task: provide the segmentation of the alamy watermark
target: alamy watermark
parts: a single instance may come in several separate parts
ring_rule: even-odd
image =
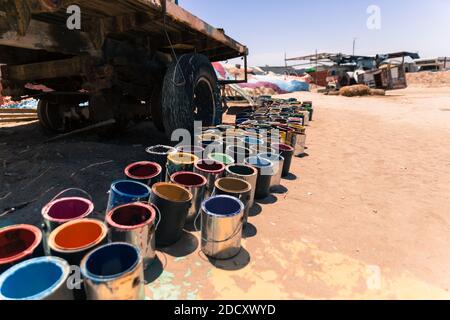
[[[371,30],[380,30],[382,22],[381,21],[381,9],[379,6],[375,5],[370,5],[367,9],[366,11],[369,16],[366,23],[368,29]]]
[[[81,8],[77,5],[71,5],[67,8],[66,13],[70,15],[66,21],[66,25],[69,30],[81,30]]]

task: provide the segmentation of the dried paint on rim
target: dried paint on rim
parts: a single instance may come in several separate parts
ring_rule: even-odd
[[[111,210],[106,217],[106,221],[108,225],[118,229],[131,230],[138,229],[151,224],[155,222],[156,217],[156,213],[155,209],[151,205],[139,202],[135,203],[122,205]],[[131,210],[135,209],[136,210],[135,214],[145,214],[145,219],[141,220],[145,220],[137,224],[133,224],[129,223],[125,224],[123,221],[121,222],[118,221],[119,217],[116,217],[116,215],[122,214],[127,217],[130,213],[129,212],[125,214],[120,211],[128,209]],[[142,212],[138,212],[136,211],[141,210]]]
[[[179,203],[183,203],[191,201],[193,197],[192,193],[182,186],[177,184],[164,182],[160,182],[153,185],[152,190],[152,194],[154,194],[160,198],[169,201]],[[171,191],[168,189],[172,189],[172,192],[178,192],[178,196],[176,197],[180,199],[174,199],[174,197],[170,197],[166,191]],[[163,188],[168,190],[162,190]]]
[[[181,152],[175,152],[177,153],[170,154],[168,157],[168,161],[169,161],[177,165],[185,165],[194,164],[197,160],[198,162],[199,158],[193,154]]]
[[[218,195],[209,198],[202,202],[201,209],[207,214],[214,217],[219,218],[227,218],[235,216],[240,214],[245,208],[244,204],[240,200],[235,197],[226,195]],[[214,209],[210,207],[215,202],[219,202]],[[224,203],[226,201],[229,203]]]
[[[174,183],[190,188],[199,188],[205,186],[207,183],[207,179],[203,176],[199,174],[191,172],[183,171],[175,173],[171,176],[171,181]],[[191,183],[186,182],[189,178],[193,180],[196,179]]]
[[[143,162],[138,162],[131,164],[125,168],[125,174],[128,178],[133,179],[137,179],[146,180],[154,178],[158,176],[162,171],[162,167],[158,164],[154,162],[142,161]],[[142,174],[138,173],[142,172]]]
[[[110,281],[117,278],[122,277],[135,271],[138,267],[142,260],[141,252],[138,248],[133,245],[123,242],[117,242],[115,243],[106,244],[95,249],[88,253],[82,260],[80,264],[80,268],[82,275],[86,278],[96,282],[105,282]],[[126,265],[121,265],[122,269],[125,269],[115,273],[106,275],[95,273],[99,270],[92,270],[92,268],[98,266],[99,263],[93,263],[91,266],[91,259],[95,258],[99,259],[105,263],[104,257],[100,256],[106,251],[111,250],[111,248],[128,250],[128,252],[121,251],[123,252],[116,257],[123,259],[124,256],[128,256],[128,258],[133,258],[132,264],[128,262],[130,261],[125,261]],[[111,254],[106,254],[106,258],[109,255]],[[132,256],[129,256],[130,252]]]
[[[146,150],[146,152],[150,154],[163,155],[168,155],[172,153],[176,152],[176,149],[170,146],[162,145],[155,145],[157,146],[148,147]]]
[[[30,225],[21,224],[7,227],[0,229],[0,264],[7,264],[12,263],[32,254],[42,242],[42,233],[39,228],[34,226]],[[18,235],[25,237],[27,239],[22,239],[26,248],[20,249],[15,248],[11,249],[6,248],[7,244],[7,240],[11,240],[11,235],[16,242]],[[11,251],[8,254],[8,250],[13,250]],[[5,241],[2,241],[3,236]]]
[[[70,267],[67,261],[58,257],[46,256],[48,257],[40,257],[27,260],[13,266],[0,275],[0,300],[41,300],[52,295],[54,293],[63,285],[70,274]],[[5,295],[5,285],[11,287],[13,286],[7,283],[17,275],[20,281],[23,279],[23,272],[27,272],[27,269],[38,266],[39,265],[51,265],[59,269],[54,275],[54,279],[49,281],[47,279],[48,286],[39,290],[33,290],[36,292],[30,292],[25,296],[23,293],[21,297]],[[36,275],[34,271],[32,275]]]
[[[218,174],[222,173],[225,169],[225,165],[223,163],[216,161],[208,159],[204,159],[197,161],[194,165],[195,168],[200,171],[212,174]]]
[[[289,152],[291,152],[295,150],[293,147],[286,144],[275,144],[273,145],[276,150],[284,151]]]
[[[111,190],[115,193],[125,197],[130,197],[145,198],[149,196],[151,191],[149,187],[147,185],[137,181],[123,180],[120,180],[113,182],[111,186]],[[119,189],[119,188],[122,184],[125,185],[133,185],[137,186],[141,189],[142,193],[138,194],[133,194],[127,193]]]
[[[43,207],[41,213],[44,219],[61,224],[72,220],[85,218],[91,214],[94,210],[94,206],[93,202],[88,199],[79,197],[65,197],[50,202]],[[70,206],[72,210],[80,210],[81,212],[77,214],[71,216],[61,217],[67,214],[67,208],[63,208],[66,206]]]
[[[258,172],[256,168],[250,165],[240,164],[234,164],[226,167],[226,171],[231,174],[236,175],[248,177],[253,176],[258,174]],[[246,172],[235,172],[231,170],[234,168],[239,168],[247,170]]]
[[[108,230],[107,226],[101,221],[93,219],[82,219],[65,223],[52,231],[48,239],[48,244],[51,249],[59,252],[72,253],[88,249],[102,242],[106,238]],[[92,233],[87,235],[87,230],[82,230],[88,226],[92,228],[88,231]],[[84,239],[80,239],[80,235],[86,236]]]
[[[228,193],[245,193],[251,191],[251,185],[247,182],[241,179],[230,177],[225,177],[223,178],[217,179],[215,183],[215,187]]]

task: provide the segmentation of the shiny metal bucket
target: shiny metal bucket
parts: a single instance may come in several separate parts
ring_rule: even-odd
[[[140,202],[120,206],[115,208],[107,214],[106,221],[109,228],[108,238],[110,242],[124,242],[134,245],[140,249],[144,260],[144,267],[153,262],[156,255],[155,233],[156,227],[156,212],[155,208],[148,204]]]
[[[187,223],[193,222],[196,217],[197,216],[201,206],[201,203],[204,201],[207,187],[207,179],[203,176],[199,174],[191,172],[179,172],[171,176],[171,182],[175,183],[184,187],[189,190],[193,194],[192,203],[186,218]]]
[[[87,299],[90,300],[144,300],[144,275],[143,260],[139,249],[135,246],[125,243],[111,243],[98,248],[92,251],[85,256],[81,263],[81,271],[84,281]]]
[[[225,195],[214,196],[206,200],[202,203],[201,224],[201,247],[203,252],[210,258],[222,260],[231,258],[235,256],[240,252],[243,226],[243,218],[244,204],[239,200],[234,197]]]
[[[305,150],[306,140],[306,134],[302,133],[298,130],[292,129],[292,131],[288,131],[286,135],[285,143],[289,145],[294,148],[294,155],[300,155],[304,154]]]
[[[146,153],[147,153],[150,160],[150,161],[158,163],[161,167],[162,168],[161,177],[162,181],[166,176],[166,171],[167,161],[168,155],[176,152],[176,149],[170,146],[160,145],[155,145],[157,146],[153,146],[146,149]]]
[[[305,153],[306,145],[306,134],[299,134],[297,140],[297,142],[295,146],[295,155],[302,155]]]
[[[251,197],[252,187],[248,182],[242,179],[230,177],[225,177],[217,180],[215,184],[215,188],[214,195],[227,195],[232,196],[240,200],[244,205],[244,224],[246,224],[248,219],[249,214],[250,206],[249,207]]]
[[[169,155],[167,162],[167,174],[166,181],[170,181],[170,178],[174,173],[184,171],[193,171],[194,163],[200,159],[195,155],[188,153],[184,153],[178,152]]]
[[[282,172],[284,164],[284,158],[280,155],[277,153],[262,153],[257,155],[257,156],[270,161],[273,163],[272,172],[272,176],[270,186],[271,189],[281,186]]]
[[[67,222],[88,217],[94,210],[94,206],[92,198],[86,191],[76,188],[71,188],[63,190],[59,193],[48,203],[42,208],[41,212],[43,220],[43,224],[42,227],[44,231],[44,238],[48,237],[51,232],[59,226]],[[60,197],[68,192],[72,192],[74,191],[82,193],[87,197]]]
[[[299,111],[297,112],[304,115],[304,121],[303,125],[305,126],[309,126],[310,118],[310,112],[306,110],[302,110],[304,111]]]
[[[258,173],[257,169],[249,165],[241,164],[237,164],[233,165],[226,166],[226,176],[229,177],[241,179],[247,182],[251,185],[252,190],[251,191],[249,202],[249,208],[253,207],[255,199],[256,186],[257,182]]]
[[[206,178],[207,182],[205,194],[205,198],[210,197],[214,190],[215,181],[223,176],[225,171],[225,166],[222,162],[214,161],[208,159],[204,159],[198,161],[194,166],[194,172],[201,175]]]

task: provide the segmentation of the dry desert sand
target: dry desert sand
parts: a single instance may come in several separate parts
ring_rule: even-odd
[[[450,298],[450,258],[449,254],[450,230],[450,88],[414,88],[389,92],[386,97],[345,98],[308,93],[300,93],[282,96],[315,101],[315,120],[308,129],[308,156],[294,161],[293,172],[298,179],[284,182],[288,192],[273,199],[274,203],[263,205],[263,213],[251,220],[258,230],[256,237],[245,240],[245,248],[251,255],[251,262],[245,269],[234,273],[214,270],[210,287],[215,294],[209,293],[201,297],[230,298],[338,298],[427,299]]]

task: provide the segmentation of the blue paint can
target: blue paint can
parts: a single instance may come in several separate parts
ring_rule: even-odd
[[[109,198],[107,208],[107,214],[113,209],[121,205],[137,202],[148,202],[150,196],[151,190],[148,186],[140,182],[128,180],[119,180],[112,183],[110,189],[109,194]]]
[[[215,259],[223,260],[231,258],[237,255],[241,249],[241,243],[244,214],[244,204],[238,199],[232,196],[226,195],[217,195],[206,200],[202,203],[201,210],[201,250],[209,257]]]
[[[81,263],[81,272],[83,276],[86,293],[88,300],[140,300],[144,298],[144,278],[143,259],[140,251],[136,246],[126,243],[118,242],[102,246],[92,251],[85,256]]]
[[[66,284],[70,273],[70,266],[65,260],[55,257],[40,257],[25,261],[14,266],[3,273],[0,277],[0,300],[73,300],[73,294]]]

